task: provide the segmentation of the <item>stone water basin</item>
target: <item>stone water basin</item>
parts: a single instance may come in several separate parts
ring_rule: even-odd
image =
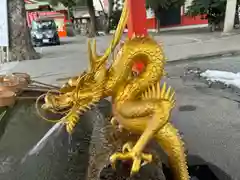
[[[82,122],[78,125],[70,143],[68,134],[66,132],[63,128],[59,133],[52,136],[40,152],[31,156],[25,156],[29,151],[44,135],[54,124],[45,121],[36,114],[35,105],[35,99],[27,99],[18,101],[13,107],[1,107],[0,112],[2,115],[0,122],[0,179],[3,180],[76,180],[84,179],[87,170],[88,160],[88,151],[92,130],[92,126],[90,118],[93,117],[95,110],[91,110],[81,117]],[[30,93],[30,96],[34,96],[37,97],[41,93]],[[52,115],[47,114],[50,118],[57,118]],[[108,115],[106,109],[103,114]]]

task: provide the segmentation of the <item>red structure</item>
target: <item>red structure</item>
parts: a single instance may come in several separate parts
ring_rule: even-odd
[[[128,36],[131,37],[132,37],[133,34],[138,35],[147,35],[147,29],[146,25],[147,25],[146,13],[145,4],[145,0],[129,0],[128,3],[130,4],[128,4],[130,12],[129,16],[128,27]]]
[[[168,16],[164,15],[162,17],[162,22],[165,21],[170,21],[173,19],[178,19],[178,21],[176,22],[160,23],[160,28],[169,28],[193,26],[208,24],[208,22],[206,19],[202,19],[201,16],[191,17],[185,15],[186,12],[185,11],[186,9],[184,4],[183,6],[178,8],[177,13],[172,13],[168,13]],[[149,13],[145,20],[145,27],[149,30],[154,30],[157,28],[156,25],[156,19],[153,13],[153,16],[149,16]],[[132,6],[132,4],[137,7],[141,6],[142,2],[142,0],[137,1],[137,4],[134,0],[130,0],[129,5],[130,9]],[[136,7],[136,12],[141,12],[136,16],[138,17],[136,21],[139,21],[137,23],[141,23],[140,21],[144,22],[139,16],[142,16],[139,14],[144,12],[143,11],[139,9],[139,11]],[[108,0],[103,0],[103,5],[105,9],[108,9],[109,3],[108,5]],[[134,8],[131,14],[132,17],[132,13],[134,14],[135,11]],[[146,16],[147,13],[146,12],[142,15],[145,16]],[[133,22],[135,25],[136,23]],[[132,19],[131,17],[129,18]]]
[[[156,21],[155,23],[156,19],[155,18],[149,19],[147,19],[146,15],[145,0],[128,0],[128,7],[130,10],[129,18],[128,23],[128,37],[130,38],[134,35],[138,36],[147,35],[148,29],[155,29]],[[203,20],[200,16],[193,17],[189,17],[185,16],[183,11],[184,11],[182,6],[181,13],[181,19],[180,24],[174,24],[169,27],[196,25],[203,24],[207,24],[208,22],[207,20]],[[137,61],[133,67],[133,71],[138,72],[136,73],[143,71],[144,67],[144,65],[141,61],[141,60]]]
[[[145,4],[145,0],[128,0],[128,7],[130,11],[129,15],[128,26],[128,36],[130,39],[133,35],[140,36],[144,35],[145,37],[147,34],[147,24],[146,13]],[[144,64],[139,59],[133,67],[133,71],[137,72],[141,72],[144,68]]]
[[[171,23],[167,25],[165,23],[161,23],[161,19],[160,22],[160,28],[166,28],[183,27],[198,25],[201,25],[208,24],[208,20],[203,18],[199,15],[200,16],[190,17],[185,15],[185,9],[183,5],[180,9],[179,7],[179,12],[177,13],[170,13],[171,15],[171,17],[163,17],[162,22],[167,20],[174,19],[178,19],[179,17],[179,22],[173,23]],[[154,17],[147,19],[147,28],[150,29],[156,29],[156,18]]]

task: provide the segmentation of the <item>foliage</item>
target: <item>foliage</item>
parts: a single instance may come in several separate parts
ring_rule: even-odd
[[[207,14],[211,13],[212,10],[217,11],[219,12],[217,14],[223,13],[225,12],[226,4],[226,0],[193,0],[192,4],[188,8],[186,15],[190,16],[194,16]]]
[[[95,14],[95,9],[94,5],[93,0],[87,0],[86,4],[88,8],[89,16],[90,14],[90,22],[89,35],[88,33],[89,37],[93,37],[98,34],[97,33],[96,22],[97,24]]]
[[[218,22],[218,23],[224,20],[225,15],[226,7],[227,0],[193,0],[192,4],[188,8],[186,15],[191,16],[196,16],[201,15],[202,17],[203,18],[208,19],[208,20],[210,23],[214,21],[214,22]],[[236,11],[235,20],[239,19],[238,18],[238,11]],[[240,0],[237,0],[237,3],[239,6]],[[206,15],[208,16],[205,16]]]
[[[109,29],[116,29],[117,26],[120,18],[121,16],[122,11],[120,10],[116,10],[115,12],[114,10],[109,18],[110,20]]]
[[[182,6],[183,4],[184,6],[185,0],[146,0],[146,6],[149,7],[150,7],[155,10],[162,9],[168,9],[170,7],[174,7],[172,6],[178,7]]]

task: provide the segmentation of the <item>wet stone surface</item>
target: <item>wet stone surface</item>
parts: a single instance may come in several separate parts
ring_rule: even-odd
[[[124,167],[119,164],[119,165],[117,168],[117,170],[112,169],[111,165],[110,165],[106,167],[101,171],[100,178],[99,180],[166,180],[165,176],[163,174],[162,169],[162,165],[158,164],[150,164],[143,167],[141,169],[139,173],[131,177],[129,176],[130,168],[128,167]]]
[[[129,140],[134,142],[140,137],[131,135],[129,137],[129,133],[125,131],[121,132],[116,131],[116,130],[110,123],[109,119],[101,118],[101,114],[96,114],[93,126],[94,126],[89,149],[89,156],[90,154],[89,163],[87,177],[88,180],[136,180],[134,179],[143,180],[165,180],[165,177],[163,173],[160,161],[156,161],[155,164],[148,165],[142,168],[139,174],[135,176],[130,178],[129,175],[130,170],[129,169],[131,163],[128,164],[128,168],[122,168],[124,163],[119,162],[117,167],[117,171],[114,171],[111,166],[107,166],[109,163],[109,159],[112,154],[116,152],[120,152],[124,143],[125,143]],[[151,151],[154,155],[154,157],[160,157],[161,154],[165,156],[161,156],[162,160],[167,157],[156,143],[150,143],[148,147],[151,147]]]
[[[52,124],[41,119],[36,114],[34,102],[19,102],[12,111],[8,117],[6,117],[8,122],[4,132],[0,140],[0,180],[27,180],[25,179],[33,180],[83,180],[86,175],[89,157],[89,147],[92,130],[92,122],[94,119],[96,109],[90,110],[81,117],[81,120],[72,136],[72,142],[69,144],[69,137],[64,128],[59,134],[54,134],[40,152],[34,155],[30,156],[23,160],[23,159],[28,152],[44,135],[47,131],[51,128]],[[106,111],[101,113],[103,117],[106,115]]]

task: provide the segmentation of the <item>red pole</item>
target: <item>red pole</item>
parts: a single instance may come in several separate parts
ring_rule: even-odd
[[[128,0],[129,16],[128,25],[127,23],[128,31],[128,37],[132,39],[133,35],[140,36],[144,35],[145,37],[147,34],[147,20],[146,15],[145,0]],[[138,72],[138,73],[142,71],[144,67],[144,64],[143,64],[140,59],[139,61],[137,61],[133,67],[133,71]]]
[[[129,15],[128,26],[128,35],[130,39],[134,34],[137,35],[147,35],[146,21],[146,15],[145,0],[128,0]]]

